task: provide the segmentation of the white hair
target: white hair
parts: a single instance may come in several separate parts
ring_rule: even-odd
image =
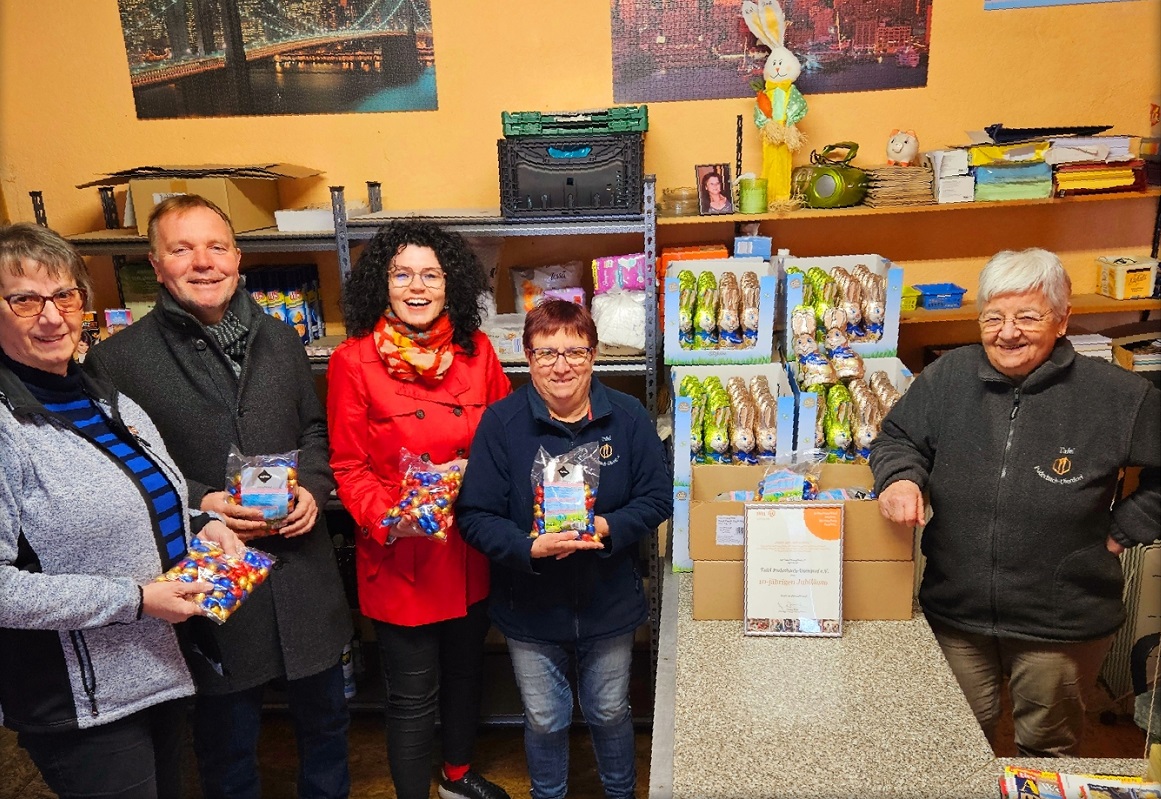
[[[998,253],[989,260],[979,275],[977,306],[981,309],[996,296],[1039,291],[1044,295],[1053,311],[1061,318],[1067,311],[1071,294],[1071,281],[1060,260],[1054,253],[1038,248],[1031,248],[1021,251],[1004,250]]]

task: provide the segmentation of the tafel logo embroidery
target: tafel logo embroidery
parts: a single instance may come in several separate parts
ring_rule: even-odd
[[[1075,449],[1070,447],[1060,447],[1056,456],[1046,470],[1042,465],[1035,465],[1034,470],[1037,475],[1046,481],[1058,485],[1071,485],[1084,480],[1084,473],[1072,474],[1074,465],[1070,455],[1075,454]]]
[[[605,443],[600,446],[599,451],[599,455],[602,460],[607,460],[611,458],[613,454],[613,448],[611,444]]]

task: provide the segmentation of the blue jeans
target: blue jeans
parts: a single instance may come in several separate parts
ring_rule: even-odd
[[[261,799],[257,752],[265,685],[250,689],[218,696],[197,695],[193,726],[194,744],[203,794],[208,799]],[[341,665],[337,663],[321,672],[301,679],[286,681],[286,694],[295,732],[299,760],[298,795],[300,799],[345,799],[350,793],[347,738],[349,717],[344,691]]]
[[[533,799],[557,799],[566,796],[569,761],[569,729],[572,721],[573,695],[567,676],[570,654],[575,654],[580,706],[591,735],[599,774],[606,796],[610,799],[630,799],[634,794],[636,775],[634,733],[628,698],[633,632],[618,637],[594,641],[580,641],[568,649],[559,645],[529,643],[508,639],[507,644],[524,707],[525,747]]]

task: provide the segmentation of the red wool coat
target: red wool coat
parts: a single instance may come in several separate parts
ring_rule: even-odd
[[[372,335],[347,340],[336,349],[329,363],[327,401],[331,459],[339,497],[357,526],[356,558],[360,609],[366,617],[400,625],[415,626],[464,616],[469,605],[487,598],[489,587],[489,563],[483,555],[466,544],[454,524],[445,542],[423,538],[402,538],[387,546],[387,531],[379,522],[399,498],[401,477],[399,463],[401,447],[436,464],[469,456],[470,443],[486,406],[510,393],[511,386],[487,337],[478,331],[474,337],[476,355],[470,358],[457,348],[455,359],[438,387],[391,378],[375,347]]]

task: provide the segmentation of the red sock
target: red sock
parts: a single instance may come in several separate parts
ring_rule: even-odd
[[[470,769],[470,764],[460,765],[452,765],[445,762],[443,765],[443,772],[448,781],[454,782],[460,780]]]

